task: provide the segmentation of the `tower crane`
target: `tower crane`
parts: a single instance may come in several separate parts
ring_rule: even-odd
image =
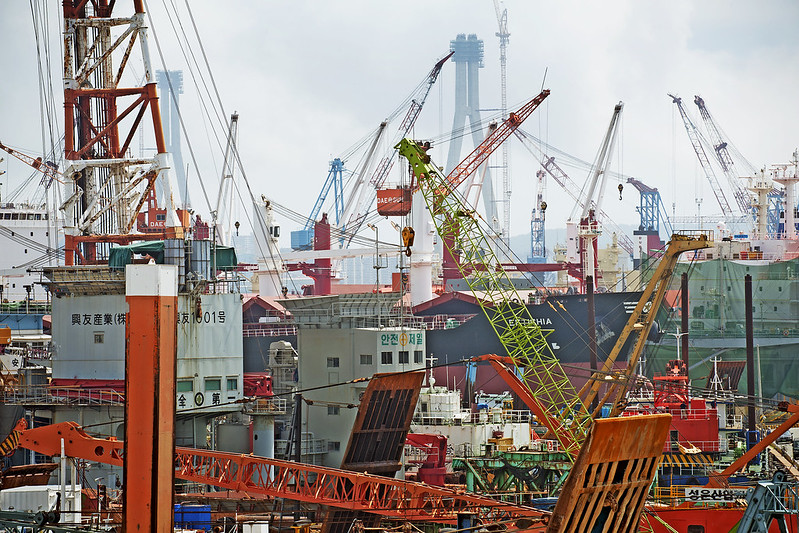
[[[458,179],[445,178],[431,161],[424,146],[415,141],[404,139],[396,146],[409,163],[420,192],[433,219],[433,223],[442,240],[446,252],[452,257],[460,256],[454,264],[472,291],[481,294],[480,305],[511,359],[518,368],[536,403],[531,408],[542,423],[555,435],[563,449],[574,456],[589,428],[591,420],[559,362],[550,350],[540,326],[534,321],[493,250],[493,243],[481,226],[485,223],[472,207],[463,203],[456,189]],[[467,158],[472,165],[480,163],[480,157]],[[542,101],[550,92],[545,90],[535,100]],[[466,171],[471,167],[463,162],[459,167]],[[515,119],[512,113],[506,123]]]
[[[500,47],[500,66],[501,88],[501,116],[504,121],[507,117],[507,79],[506,75],[507,59],[507,46],[510,34],[507,27],[507,9],[502,6],[499,0],[494,0],[494,6],[498,24],[498,31],[495,36],[499,37]],[[508,146],[503,144],[502,149],[503,218],[503,227],[506,239],[506,244],[509,243],[510,233],[510,202],[512,193],[509,172],[509,167]]]
[[[682,99],[672,94],[668,94],[678,109],[684,124],[687,133],[707,179],[711,187],[724,216],[727,220],[731,220],[732,209],[723,189],[712,167],[704,149],[703,144],[708,144],[689,117],[682,103]],[[746,213],[749,211],[745,210],[742,212]]]

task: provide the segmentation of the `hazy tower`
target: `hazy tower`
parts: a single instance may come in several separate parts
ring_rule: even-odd
[[[455,81],[455,106],[452,133],[453,138],[450,142],[446,170],[448,174],[460,162],[463,137],[466,133],[466,119],[468,118],[475,148],[484,140],[485,136],[481,128],[481,120],[479,102],[479,69],[483,67],[484,43],[474,34],[459,34],[451,43],[450,50],[454,52],[452,59],[456,64]],[[495,232],[499,232],[499,223],[494,196],[490,171],[486,170],[482,185],[482,194],[487,218]]]
[[[171,71],[160,71],[156,72],[157,82],[162,104],[162,122],[167,151],[172,154],[174,166],[174,174],[176,178],[179,195],[184,205],[189,205],[189,198],[187,183],[186,169],[183,162],[181,150],[181,129],[179,111],[178,112],[180,97],[183,92],[183,74],[181,70]]]

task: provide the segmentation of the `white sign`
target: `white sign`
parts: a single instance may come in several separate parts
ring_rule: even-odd
[[[740,499],[745,499],[747,489],[729,488],[717,488],[713,489],[696,487],[698,488],[685,488],[686,500],[694,502],[705,502],[714,503],[733,502]]]

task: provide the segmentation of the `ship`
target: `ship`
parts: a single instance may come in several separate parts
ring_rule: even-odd
[[[648,359],[654,368],[662,368],[667,361],[676,357],[676,335],[680,334],[681,310],[677,295],[680,275],[688,272],[688,328],[690,372],[693,377],[706,376],[715,356],[727,361],[746,361],[746,327],[744,283],[745,276],[751,276],[753,285],[752,310],[755,356],[758,377],[757,390],[750,391],[742,384],[742,392],[766,398],[785,397],[799,397],[799,363],[795,356],[799,347],[799,254],[796,250],[797,241],[779,242],[778,253],[761,250],[759,243],[743,238],[731,238],[678,264],[675,270],[675,286],[668,304],[661,310],[660,323],[665,334],[648,346]]]

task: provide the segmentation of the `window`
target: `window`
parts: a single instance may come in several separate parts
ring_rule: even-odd
[[[104,333],[100,332],[95,332],[94,335],[94,343],[97,344],[103,344],[104,342]]]
[[[399,351],[398,354],[398,360],[399,364],[408,364],[409,362],[409,351]]]
[[[363,365],[372,365],[373,363],[373,358],[372,354],[361,354],[360,357],[360,364]]]
[[[156,220],[159,221],[165,221],[166,219],[166,215],[164,214],[157,214],[156,216]]]
[[[176,384],[176,388],[177,392],[193,392],[194,386],[193,388],[194,382],[190,379],[179,379]]]
[[[423,354],[422,350],[415,350],[414,353],[414,363],[419,364],[423,363]]]
[[[337,357],[328,357],[327,360],[327,367],[330,368],[338,368],[339,366],[339,358]]]
[[[238,382],[237,377],[228,377],[226,381],[226,386],[229,391],[238,389]]]
[[[339,415],[340,413],[340,408],[339,406],[335,406],[329,405],[328,408],[328,415]]]
[[[393,363],[393,356],[392,352],[388,351],[383,351],[385,352],[381,352],[381,364],[388,365]]]
[[[705,530],[704,526],[700,525],[689,525],[687,528],[686,533],[705,533]]]
[[[340,442],[338,441],[328,441],[328,451],[339,451],[340,449]]]
[[[221,378],[205,378],[205,391],[221,391]]]

